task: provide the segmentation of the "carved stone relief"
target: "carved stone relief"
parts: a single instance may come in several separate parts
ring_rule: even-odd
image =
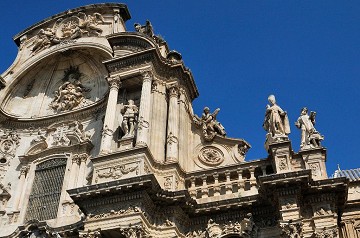
[[[334,238],[338,237],[338,229],[336,228],[325,228],[325,226],[322,230],[318,231],[315,232],[313,237],[316,238]]]
[[[60,18],[56,22],[53,26],[45,29],[40,29],[36,36],[33,37],[33,43],[29,46],[32,46],[32,52],[36,53],[42,50],[61,43],[67,43],[67,41],[72,41],[75,39],[86,36],[100,36],[103,30],[97,25],[105,23],[103,16],[99,13],[95,13],[91,15],[87,15],[83,12],[79,12],[78,14],[64,19]]]
[[[86,133],[84,129],[82,124],[78,121],[70,121],[62,123],[54,124],[45,129],[39,129],[36,137],[31,142],[31,147],[27,153],[30,154],[35,154],[45,149],[53,147],[67,146],[84,142],[89,140],[90,135]]]
[[[288,238],[301,238],[302,236],[303,229],[302,228],[303,224],[300,222],[294,222],[290,221],[287,223],[280,224],[280,227],[282,231],[281,236],[281,237]]]
[[[310,169],[311,169],[312,176],[316,178],[317,177],[321,177],[321,173],[320,164],[318,163],[310,163],[308,164]]]
[[[193,120],[196,125],[202,128],[202,133],[206,141],[211,141],[214,139],[215,135],[226,136],[225,128],[223,127],[221,123],[216,120],[217,115],[220,110],[219,108],[214,111],[213,113],[210,113],[210,109],[207,107],[205,107],[201,118],[200,118],[196,115],[194,115]]]
[[[138,163],[133,163],[125,164],[115,165],[109,168],[101,169],[97,171],[96,172],[97,175],[95,181],[97,183],[104,179],[110,179],[108,178],[114,179],[118,179],[123,177],[123,176],[133,172],[135,172],[135,176],[139,174],[139,163],[137,162]]]
[[[20,138],[16,131],[11,129],[7,129],[7,130],[2,131],[2,135],[0,137],[0,183],[4,177],[11,160],[15,157],[15,153],[17,148],[18,147],[20,142]]]
[[[240,235],[242,237],[257,237],[258,232],[258,228],[253,221],[252,214],[248,213],[243,220],[239,221],[231,222],[233,221],[228,221],[220,225],[220,224],[216,223],[213,219],[209,219],[207,226],[205,230],[197,230],[191,231],[186,234],[186,237],[191,238],[200,238],[205,237],[212,238],[234,234]]]
[[[86,104],[86,93],[90,91],[91,89],[84,87],[79,79],[82,77],[82,73],[80,73],[79,68],[70,66],[70,68],[64,71],[64,78],[62,79],[64,82],[54,93],[55,96],[49,106],[56,112],[62,112],[71,110],[79,106]]]
[[[287,170],[288,168],[287,157],[285,156],[279,156],[278,161],[278,165],[276,166],[280,169],[278,170]]]
[[[224,155],[222,151],[216,147],[212,146],[206,146],[201,149],[198,156],[199,160],[203,163],[210,166],[216,166],[221,164],[224,160]]]

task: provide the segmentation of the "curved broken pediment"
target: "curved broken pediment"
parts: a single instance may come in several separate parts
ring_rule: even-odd
[[[95,104],[104,97],[108,89],[107,83],[105,79],[106,69],[102,66],[101,62],[106,56],[94,50],[78,50],[76,51],[68,51],[51,55],[38,63],[25,72],[15,81],[14,85],[4,101],[2,107],[4,111],[12,116],[20,118],[34,118],[45,117],[65,113]]]

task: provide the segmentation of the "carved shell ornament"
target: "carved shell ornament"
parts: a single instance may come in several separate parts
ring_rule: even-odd
[[[207,165],[213,166],[220,165],[224,160],[224,155],[221,150],[215,147],[211,146],[207,146],[207,147],[202,148],[199,153],[198,157],[201,162]]]

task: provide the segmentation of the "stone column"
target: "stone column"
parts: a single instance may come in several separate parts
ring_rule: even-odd
[[[79,172],[79,165],[81,161],[80,160],[78,155],[74,155],[72,159],[72,164],[70,174],[70,181],[68,188],[69,189],[75,188],[77,185],[78,176]]]
[[[87,154],[81,154],[80,156],[79,154],[80,166],[78,175],[77,186],[77,187],[81,187],[84,186],[85,175],[86,169],[86,163],[88,156]]]
[[[168,130],[167,135],[167,147],[166,159],[168,162],[171,161],[178,161],[178,145],[179,123],[179,112],[178,97],[179,91],[177,86],[173,86],[169,88],[169,101],[168,122],[168,127],[167,125]]]
[[[15,211],[19,211],[20,209],[20,207],[19,206],[22,195],[23,190],[24,190],[23,186],[24,186],[26,176],[29,169],[29,167],[27,166],[22,166],[20,170],[20,174],[19,179],[20,179],[17,187],[17,191],[14,203],[13,208]]]
[[[116,112],[118,93],[121,83],[120,84],[120,79],[119,75],[114,77],[108,77],[107,79],[109,83],[110,90],[109,94],[108,99],[104,123],[102,135],[102,140],[100,149],[100,153],[106,153],[111,152],[111,146],[113,138],[113,134],[116,128],[115,127],[115,122]]]
[[[190,131],[189,126],[190,125],[189,120],[189,115],[187,109],[187,103],[186,92],[184,88],[180,88],[179,91],[179,127],[177,128],[181,128],[181,133],[179,133],[179,163],[182,168],[186,170],[189,156],[188,153],[188,145],[189,141],[188,138],[190,137],[188,133]]]
[[[166,89],[165,82],[154,78],[152,82],[152,107],[153,111],[151,114],[151,132],[150,141],[151,151],[156,161],[165,162],[165,151],[164,149],[166,142],[167,108]]]
[[[143,82],[142,86],[141,97],[139,113],[138,127],[137,134],[137,138],[136,145],[148,145],[149,135],[149,124],[151,108],[151,88],[152,76],[150,71],[146,71],[142,73],[143,77]]]

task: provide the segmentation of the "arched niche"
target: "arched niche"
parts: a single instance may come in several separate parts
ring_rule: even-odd
[[[2,105],[3,110],[11,116],[22,118],[39,118],[53,116],[66,113],[96,104],[99,101],[104,97],[108,89],[108,85],[105,79],[107,72],[106,68],[101,62],[109,57],[108,53],[98,49],[92,48],[77,48],[51,54],[35,63],[16,78],[11,88]]]

